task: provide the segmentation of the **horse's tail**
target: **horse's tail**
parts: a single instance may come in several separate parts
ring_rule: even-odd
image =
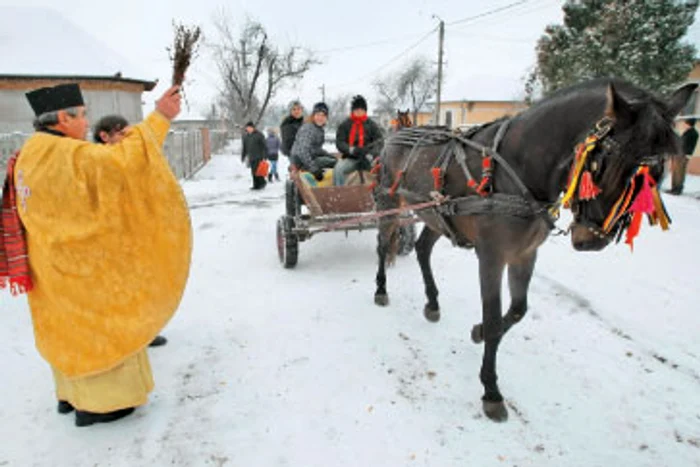
[[[379,223],[378,246],[378,252],[381,256],[383,250],[386,265],[393,265],[399,252],[400,244],[400,215],[392,215],[380,218]],[[377,175],[378,179],[378,186],[375,192],[375,199],[376,207],[378,212],[398,208],[401,203],[400,196],[396,193],[392,193],[391,187],[394,182],[391,175],[383,166]]]

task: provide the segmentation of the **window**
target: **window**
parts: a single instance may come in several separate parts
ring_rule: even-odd
[[[449,110],[445,112],[445,125],[446,127],[451,129],[453,124],[453,119],[452,112],[453,111]]]

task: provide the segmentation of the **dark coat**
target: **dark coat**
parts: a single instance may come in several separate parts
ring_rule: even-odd
[[[242,160],[249,159],[251,165],[267,157],[267,149],[265,139],[262,133],[256,130],[251,133],[244,136],[242,143]]]
[[[291,151],[298,131],[303,123],[303,116],[297,119],[289,115],[282,121],[280,128],[282,141],[281,148],[282,155],[291,156]]]
[[[694,153],[695,149],[698,139],[698,131],[693,127],[691,127],[683,133],[682,138],[682,143],[683,147],[684,155],[691,155]]]
[[[364,123],[364,147],[366,154],[370,154],[375,157],[380,155],[382,149],[384,144],[384,137],[383,133],[377,124],[373,120],[368,118]],[[348,117],[338,128],[336,134],[336,146],[343,158],[358,158],[352,155],[350,151],[350,144],[349,140],[351,129],[353,125],[352,119]],[[356,146],[356,141],[352,143],[352,146]]]

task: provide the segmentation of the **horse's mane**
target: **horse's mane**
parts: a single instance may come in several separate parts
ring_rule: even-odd
[[[526,111],[520,114],[523,118],[553,111],[553,107],[558,106],[564,108],[563,104],[576,102],[576,112],[597,115],[602,119],[606,98],[606,93],[609,85],[613,86],[616,92],[627,104],[633,116],[631,123],[633,129],[620,143],[628,143],[634,150],[624,152],[621,158],[615,161],[616,170],[611,170],[607,173],[613,178],[616,171],[639,163],[641,158],[648,156],[649,144],[658,147],[673,147],[677,138],[671,124],[668,107],[665,100],[629,82],[615,78],[598,78],[558,90],[536,102]],[[559,117],[553,117],[559,121],[563,121]]]

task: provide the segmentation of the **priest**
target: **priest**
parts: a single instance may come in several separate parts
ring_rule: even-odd
[[[171,121],[179,114],[181,97],[177,85],[167,90],[144,121],[129,128],[122,142],[112,145],[93,144],[85,140],[88,129],[85,104],[78,84],[66,84],[34,90],[26,95],[35,116],[35,132],[9,162],[3,193],[2,220],[0,224],[0,287],[8,286],[14,294],[27,293],[37,349],[53,370],[59,413],[75,411],[77,427],[122,419],[144,404],[154,385],[146,348],[173,315],[180,302],[189,273],[192,235],[188,209],[182,191],[162,152]]]

